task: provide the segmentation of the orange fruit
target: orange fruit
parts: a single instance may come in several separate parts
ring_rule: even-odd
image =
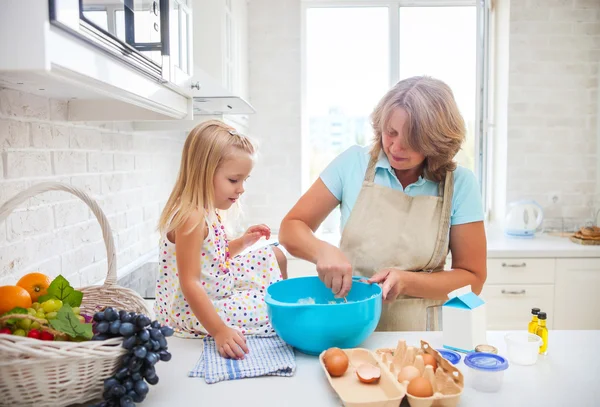
[[[25,289],[30,295],[32,301],[37,302],[38,298],[43,295],[47,294],[47,289],[51,283],[51,279],[47,276],[41,273],[35,272],[24,275],[19,281],[15,284]]]
[[[32,303],[31,297],[28,292],[24,288],[17,286],[9,286],[0,286],[0,315],[13,309],[16,307],[29,308],[31,307]]]

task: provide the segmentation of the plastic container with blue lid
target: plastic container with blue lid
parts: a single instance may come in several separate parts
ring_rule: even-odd
[[[454,365],[458,364],[461,360],[461,356],[456,352],[450,350],[444,349],[437,349],[441,356],[447,360]]]
[[[467,355],[464,359],[464,364],[470,368],[468,378],[471,386],[479,391],[486,392],[495,392],[499,391],[502,385],[504,372],[509,366],[508,361],[503,357],[496,354],[480,352],[475,352]]]

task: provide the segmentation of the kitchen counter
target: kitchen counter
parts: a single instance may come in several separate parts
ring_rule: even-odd
[[[157,371],[160,381],[156,386],[152,386],[143,406],[148,407],[162,407],[183,405],[218,406],[232,406],[321,407],[340,406],[341,402],[329,384],[316,357],[296,352],[297,371],[293,377],[264,377],[221,382],[209,385],[201,378],[190,378],[186,375],[201,355],[202,344],[201,340],[173,338],[169,339],[169,348],[173,355],[172,361],[158,363]],[[465,407],[524,406],[596,406],[600,397],[600,387],[594,378],[600,376],[600,353],[596,352],[600,338],[600,331],[551,331],[549,341],[549,355],[539,357],[537,364],[530,366],[520,366],[511,364],[504,374],[503,386],[498,393],[482,393],[470,388],[469,372],[462,359],[457,367],[465,377],[465,386],[459,406]],[[417,346],[421,338],[437,348],[441,345],[441,332],[406,332],[400,333],[376,332],[360,346],[372,350],[382,347],[394,347],[399,339],[404,338],[409,345]],[[488,342],[498,348],[501,355],[506,355],[503,331],[488,331]]]

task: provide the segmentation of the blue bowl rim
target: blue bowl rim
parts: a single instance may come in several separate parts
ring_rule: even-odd
[[[355,304],[358,304],[382,297],[382,289],[380,285],[375,283],[368,283],[360,281],[366,277],[358,276],[353,276],[353,283],[365,284],[377,287],[377,293],[367,298],[360,300],[348,302],[342,302],[334,304],[313,304],[291,303],[283,302],[273,299],[268,290],[276,283],[268,287],[265,293],[265,302],[269,305],[285,307],[322,307],[335,305],[338,306],[351,306]],[[300,276],[293,279],[310,279],[319,278],[318,276]],[[280,280],[284,282],[289,280]]]

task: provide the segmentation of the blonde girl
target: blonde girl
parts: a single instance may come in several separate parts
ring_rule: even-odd
[[[184,337],[202,337],[208,335],[214,337],[221,356],[232,358],[243,358],[248,351],[244,335],[261,335],[273,333],[264,301],[265,290],[269,285],[286,277],[285,255],[278,248],[269,246],[239,255],[262,237],[270,238],[270,229],[265,225],[252,226],[238,239],[228,240],[219,212],[225,211],[235,204],[244,192],[244,185],[254,165],[255,147],[251,141],[223,122],[212,120],[201,124],[190,132],[184,144],[179,174],[172,192],[160,217],[159,228],[161,234],[159,258],[159,275],[156,287],[155,313],[160,322],[174,327],[176,335]]]

